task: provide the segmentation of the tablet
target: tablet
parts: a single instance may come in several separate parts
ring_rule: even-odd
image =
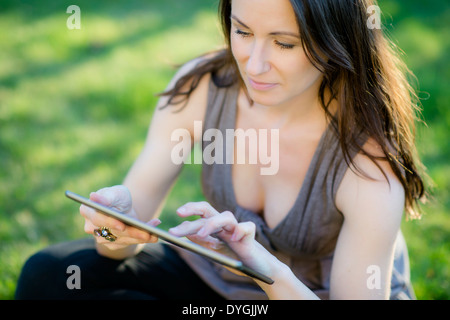
[[[80,203],[88,206],[109,216],[121,221],[126,224],[145,231],[157,236],[162,240],[195,253],[201,255],[218,263],[241,272],[249,276],[269,284],[272,284],[274,281],[268,277],[244,265],[242,261],[237,260],[209,249],[203,247],[195,243],[184,238],[177,237],[161,229],[149,225],[139,220],[129,216],[113,208],[107,207],[70,191],[66,191],[65,194],[67,197]]]

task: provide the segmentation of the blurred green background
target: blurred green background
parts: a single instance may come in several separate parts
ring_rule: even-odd
[[[65,10],[73,1],[50,1],[0,0],[0,299],[12,299],[20,270],[28,255],[53,243],[84,237],[83,220],[78,213],[78,205],[64,198],[64,191],[68,189],[84,195],[105,186],[120,184],[128,169],[141,149],[156,101],[155,94],[163,90],[175,72],[173,65],[182,63],[206,51],[216,49],[222,42],[216,15],[217,0],[151,0],[145,1],[127,0],[75,1],[81,9],[81,30],[70,30],[65,26],[69,15]],[[383,24],[404,53],[403,57],[418,79],[423,108],[423,118],[427,125],[419,124],[418,131],[419,152],[435,185],[432,201],[423,208],[426,214],[421,220],[404,222],[402,227],[409,247],[413,282],[418,299],[448,299],[450,295],[450,205],[449,196],[450,174],[450,147],[448,136],[450,125],[450,66],[450,10],[448,0],[380,0]],[[185,168],[167,203],[163,213],[164,228],[174,223],[174,209],[186,202],[201,200],[198,166],[190,165]]]

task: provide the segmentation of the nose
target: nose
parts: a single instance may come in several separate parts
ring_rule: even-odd
[[[257,76],[266,72],[270,71],[270,64],[267,58],[268,53],[263,43],[258,43],[256,40],[251,48],[246,66],[246,70],[248,75],[253,76]]]

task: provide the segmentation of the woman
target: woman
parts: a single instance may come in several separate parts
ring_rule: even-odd
[[[114,207],[156,226],[160,221],[154,218],[182,167],[170,158],[177,143],[170,135],[179,128],[187,129],[194,141],[201,141],[202,135],[194,127],[195,121],[203,121],[203,132],[208,129],[276,129],[278,133],[279,167],[274,175],[260,175],[264,163],[203,164],[202,185],[207,202],[187,203],[176,211],[182,217],[199,216],[199,219],[176,226],[169,231],[222,253],[226,248],[248,265],[274,279],[273,286],[231,272],[189,252],[155,243],[156,238],[83,206],[79,210],[86,220],[85,232],[97,235],[100,227],[107,227],[114,241],[98,236],[93,239],[54,246],[35,255],[25,265],[17,290],[17,298],[33,297],[32,279],[52,279],[54,285],[39,286],[39,297],[177,298],[282,299],[412,299],[414,294],[409,281],[408,256],[400,229],[403,211],[412,218],[418,215],[416,202],[424,195],[424,186],[418,170],[419,163],[414,154],[414,116],[413,93],[405,78],[401,64],[380,30],[367,28],[369,1],[245,0],[221,0],[219,9],[227,45],[226,49],[200,57],[183,66],[162,95],[151,124],[144,149],[130,170],[122,186],[106,188],[91,194],[92,200]],[[81,290],[67,290],[67,265],[79,265],[82,272]],[[254,146],[236,145],[224,153],[251,152]],[[203,140],[203,149],[210,145]]]

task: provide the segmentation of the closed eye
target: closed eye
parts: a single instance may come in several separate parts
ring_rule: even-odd
[[[277,45],[282,49],[293,49],[295,46],[296,45],[284,43],[277,41],[275,41],[276,45]]]
[[[243,31],[239,29],[237,29],[236,28],[235,33],[245,38],[246,37],[252,36],[251,35],[251,33]]]

